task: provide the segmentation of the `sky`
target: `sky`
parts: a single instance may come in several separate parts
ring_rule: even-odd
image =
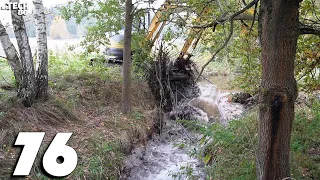
[[[43,0],[43,3],[45,7],[49,8],[56,5],[60,4],[64,4],[73,0]],[[10,11],[2,10],[0,10],[0,19],[4,24],[9,22],[10,20]],[[20,0],[21,3],[27,3],[28,5],[28,9],[30,12],[33,8],[32,0]],[[0,0],[0,7],[2,7],[7,3],[9,3],[9,0]]]
[[[43,2],[44,6],[49,7],[54,6],[58,4],[63,4],[71,0],[43,0]],[[25,2],[29,4],[30,5],[32,5],[32,0],[20,0],[20,2]],[[7,3],[10,1],[8,0],[0,0],[1,5],[2,4]]]
[[[1,7],[5,7],[3,6],[7,3],[9,3],[9,0],[0,0],[0,19],[3,24],[7,24],[11,22],[11,16],[10,11],[5,10],[1,10]],[[53,7],[60,4],[64,4],[70,1],[75,1],[73,0],[43,0],[43,2],[44,6],[48,8]],[[28,10],[29,14],[32,10],[33,8],[32,0],[20,0],[21,3],[27,3],[28,7]],[[156,0],[151,6],[154,8],[158,8],[163,4],[165,0]],[[146,4],[141,3],[138,7],[140,8],[144,8],[148,5]],[[134,3],[138,0],[133,0],[133,4]],[[140,1],[142,0],[139,0]]]

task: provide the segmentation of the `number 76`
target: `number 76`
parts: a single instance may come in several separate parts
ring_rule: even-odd
[[[72,134],[73,133],[57,133],[51,144],[50,144],[43,157],[42,161],[44,170],[49,174],[56,177],[63,177],[68,175],[76,168],[77,162],[77,154],[75,150],[71,147],[66,145]],[[21,154],[18,162],[14,171],[13,176],[25,176],[29,175],[31,169],[34,162],[39,149],[44,138],[45,132],[20,132],[16,140],[15,145],[23,145],[24,147]],[[62,162],[56,162],[60,158]]]

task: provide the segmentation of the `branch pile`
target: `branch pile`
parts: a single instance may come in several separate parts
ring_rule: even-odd
[[[199,90],[195,82],[195,76],[192,69],[188,70],[182,69],[177,60],[171,61],[168,50],[161,44],[156,57],[151,66],[148,77],[148,83],[153,94],[156,100],[160,107],[166,112],[171,111],[173,107],[178,105],[179,102],[184,99],[189,98],[195,97],[199,95]],[[192,64],[191,62],[188,64]]]

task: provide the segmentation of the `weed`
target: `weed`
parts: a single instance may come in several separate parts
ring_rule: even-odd
[[[88,157],[85,161],[81,161],[78,165],[76,170],[71,174],[71,177],[79,178],[94,179],[116,179],[119,175],[124,155],[119,149],[116,143],[106,141],[101,137],[97,134],[88,140],[89,144],[87,148],[92,152],[87,151],[86,153],[81,155]]]
[[[199,144],[204,146],[203,150],[197,154],[206,165],[205,170],[209,179],[256,179],[256,166],[255,161],[258,136],[258,120],[257,109],[249,111],[246,116],[239,120],[231,121],[228,126],[223,126],[219,124],[205,125],[193,122],[191,123],[184,123],[184,125],[203,134]],[[320,175],[319,166],[320,168],[320,141],[319,137],[320,127],[320,102],[315,102],[311,109],[301,109],[297,111],[293,127],[291,143],[291,157],[290,161],[291,169],[291,176],[296,179],[319,179]]]
[[[6,163],[0,163],[0,177],[9,177],[15,164],[20,149],[10,147],[19,131],[46,131],[46,142],[51,142],[50,138],[54,136],[57,132],[73,132],[73,135],[68,144],[75,149],[78,154],[78,166],[68,178],[71,179],[117,179],[120,174],[124,153],[128,153],[132,148],[134,143],[143,143],[147,138],[147,132],[150,133],[154,122],[147,112],[153,109],[153,100],[146,83],[134,79],[132,83],[132,91],[133,95],[132,100],[134,112],[129,116],[123,116],[118,108],[121,97],[121,68],[118,66],[111,67],[107,66],[101,62],[97,62],[92,66],[88,65],[90,61],[79,55],[70,53],[68,54],[60,54],[49,51],[49,73],[50,97],[48,102],[37,102],[30,108],[25,108],[18,105],[15,91],[0,90],[0,139],[1,144],[0,149],[0,159],[3,155],[6,159]],[[30,175],[31,179],[41,180],[50,179],[42,172],[41,165],[41,157],[46,148],[42,146],[37,157]],[[6,64],[7,70],[11,72],[10,67]],[[1,71],[4,66],[0,66]]]

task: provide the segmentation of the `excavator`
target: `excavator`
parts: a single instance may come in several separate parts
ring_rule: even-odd
[[[193,52],[197,45],[203,32],[203,29],[190,28],[189,33],[187,37],[184,42],[184,44],[180,53],[176,60],[177,66],[180,69],[187,71],[189,70],[188,64],[190,63],[190,59],[193,54],[188,52]],[[160,35],[167,22],[164,16],[165,12],[171,9],[173,9],[178,6],[171,3],[170,0],[166,0],[155,14],[150,24],[148,29],[148,33],[145,39],[150,42],[151,45],[153,45]],[[124,35],[121,34],[111,37],[110,41],[110,45],[107,52],[108,56],[107,60],[117,62],[123,62],[123,44],[120,42],[123,42],[123,36]],[[200,17],[197,17],[195,21],[200,23]]]

